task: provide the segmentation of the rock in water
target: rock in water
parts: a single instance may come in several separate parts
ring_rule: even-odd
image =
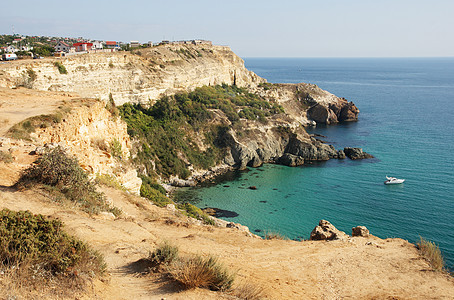
[[[346,239],[348,236],[343,232],[338,230],[328,221],[324,220],[320,220],[319,225],[314,228],[310,235],[310,240],[333,240]]]
[[[304,164],[304,159],[300,156],[295,155],[287,153],[283,153],[285,154],[278,159],[278,163],[279,163],[283,165],[289,166],[291,167],[300,166]]]
[[[355,237],[355,236],[368,237],[370,234],[368,229],[364,226],[357,226],[352,228],[352,236]]]
[[[353,160],[360,159],[374,158],[375,157],[365,152],[360,148],[357,148],[347,147],[343,150],[346,156]]]

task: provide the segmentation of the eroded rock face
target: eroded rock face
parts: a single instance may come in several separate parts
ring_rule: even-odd
[[[343,232],[338,230],[329,222],[325,220],[319,220],[319,225],[314,228],[310,235],[310,240],[333,240],[346,239],[348,236]]]
[[[267,81],[244,67],[244,61],[226,46],[196,45],[163,45],[156,47],[142,49],[131,52],[99,53],[94,53],[69,56],[59,60],[66,69],[68,74],[60,74],[53,61],[46,60],[27,63],[1,66],[0,87],[13,87],[19,85],[23,82],[28,70],[33,70],[37,77],[33,81],[32,88],[40,90],[59,91],[77,93],[83,97],[98,98],[106,101],[111,93],[116,104],[120,105],[127,102],[149,104],[164,95],[174,94],[182,91],[190,91],[200,86],[221,84],[236,85],[242,87],[252,87]]]
[[[325,124],[334,124],[340,122],[357,121],[359,112],[359,109],[352,103],[343,98],[338,98],[337,101],[328,104],[324,103],[318,103],[309,108],[307,112],[308,118],[312,119],[318,123]]]
[[[302,156],[297,156],[292,154],[286,153],[285,153],[278,159],[278,163],[284,165],[293,167],[298,166],[300,166],[304,164],[304,158],[300,157]]]
[[[93,176],[100,174],[112,176],[121,184],[126,188],[136,194],[138,194],[142,181],[137,175],[137,171],[130,165],[122,162],[128,160],[130,155],[131,143],[127,130],[126,123],[122,121],[119,117],[112,116],[110,112],[105,109],[105,102],[91,99],[79,99],[83,105],[72,107],[70,112],[63,118],[61,122],[51,127],[37,129],[37,132],[32,135],[34,139],[42,142],[45,146],[36,148],[38,151],[49,147],[49,145],[60,145],[76,156],[82,168]],[[119,158],[112,157],[111,144],[116,143],[119,149]]]
[[[360,148],[347,147],[343,150],[346,156],[353,160],[360,159],[364,159],[373,158],[375,157],[365,152]]]

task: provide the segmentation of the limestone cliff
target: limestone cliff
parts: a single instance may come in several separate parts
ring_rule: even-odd
[[[58,144],[69,150],[69,152],[75,154],[79,161],[81,167],[91,174],[96,175],[108,175],[112,176],[127,189],[134,193],[138,194],[140,189],[141,181],[137,176],[137,172],[128,162],[130,155],[131,143],[126,129],[126,125],[120,118],[113,115],[105,108],[106,103],[90,99],[73,100],[69,108],[70,112],[66,113],[60,123],[58,123],[51,127],[43,128],[39,128],[31,136],[41,144],[48,143]]]
[[[0,87],[12,87],[25,84],[35,89],[42,90],[74,92],[83,97],[98,98],[104,100],[111,94],[117,105],[128,102],[148,104],[163,95],[172,94],[176,92],[192,90],[196,87],[206,85],[214,85],[223,83],[231,85],[235,84],[242,87],[252,87],[266,81],[245,68],[243,60],[233,53],[229,47],[205,45],[164,45],[156,47],[142,49],[131,52],[127,52],[88,54],[77,55],[59,59],[31,60],[0,66]],[[66,69],[66,73],[61,74],[56,64],[57,60]]]
[[[293,166],[300,165],[309,160],[325,160],[344,156],[331,146],[321,143],[307,134],[303,127],[319,123],[330,124],[345,121],[356,121],[359,111],[354,104],[321,89],[315,85],[303,83],[297,84],[271,84],[244,67],[244,62],[227,47],[205,45],[165,45],[128,52],[85,54],[58,59],[30,60],[20,61],[0,66],[0,86],[9,87],[25,86],[37,90],[75,93],[82,97],[97,98],[103,101],[88,108],[80,108],[52,132],[48,129],[39,133],[39,139],[45,142],[59,142],[71,147],[87,170],[98,174],[102,168],[104,173],[115,173],[108,153],[92,146],[100,141],[108,144],[115,140],[120,141],[125,151],[129,148],[129,140],[126,136],[126,125],[119,120],[112,120],[101,107],[109,97],[118,105],[129,102],[150,105],[164,95],[170,95],[180,92],[192,91],[197,87],[221,84],[234,85],[245,88],[248,92],[256,94],[267,101],[280,105],[284,112],[267,117],[266,122],[242,119],[234,127],[227,119],[226,115],[216,110],[210,110],[216,117],[209,122],[214,124],[218,123],[229,128],[225,135],[226,156],[221,163],[213,168],[226,167],[243,168],[247,166],[258,166],[268,161]],[[201,150],[209,148],[203,141],[203,132],[187,133],[195,137],[195,142]],[[186,158],[179,154],[193,175],[203,174],[210,170],[202,170],[190,165]],[[122,136],[117,136],[114,127]]]

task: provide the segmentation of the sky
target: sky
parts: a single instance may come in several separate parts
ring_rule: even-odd
[[[275,1],[259,0],[194,0],[190,1],[174,0],[121,0],[36,1],[22,0],[18,1],[3,1],[0,12],[0,34],[12,34],[14,26],[14,32],[25,35],[64,36],[128,42],[134,40],[142,42],[168,40],[207,39],[218,45],[229,45],[240,57],[454,57],[454,0],[448,0],[285,0]]]

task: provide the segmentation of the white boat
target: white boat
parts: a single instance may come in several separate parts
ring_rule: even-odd
[[[386,176],[386,178],[387,180],[383,183],[387,185],[396,184],[400,184],[404,182],[406,180],[404,179],[399,179],[394,177],[390,177]]]

